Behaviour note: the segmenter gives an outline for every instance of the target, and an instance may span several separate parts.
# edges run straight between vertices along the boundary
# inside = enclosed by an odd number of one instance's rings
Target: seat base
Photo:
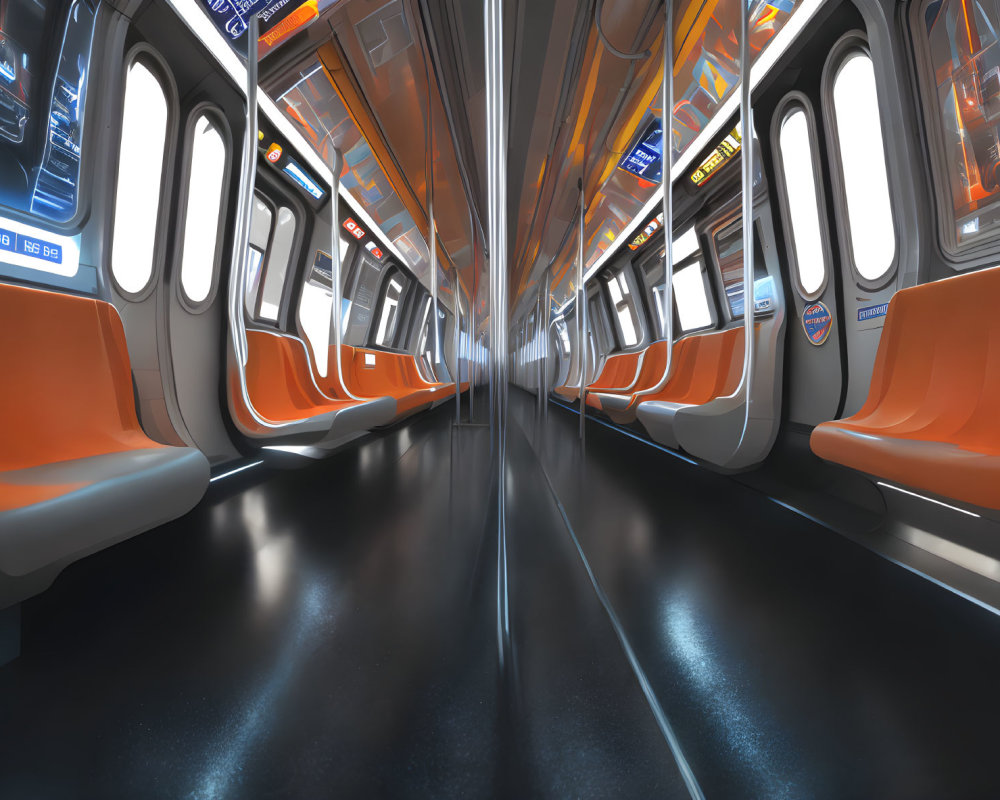
[[[647,401],[639,404],[636,411],[637,418],[643,425],[651,437],[658,443],[675,449],[680,448],[674,428],[676,413],[682,409],[691,407],[690,404],[679,403],[666,401]]]
[[[1000,456],[965,449],[951,443],[894,437],[855,429],[837,422],[820,423],[814,430],[809,441],[813,451],[822,458],[901,485],[985,509],[1000,510]]]
[[[183,515],[201,499],[209,483],[209,463],[201,452],[192,448],[160,447],[112,453],[0,473],[0,481],[11,486],[38,487],[79,486],[49,499],[0,512],[0,572],[11,580],[0,581],[0,608],[30,595],[21,592],[22,585],[40,583],[44,589],[65,566],[87,555]]]

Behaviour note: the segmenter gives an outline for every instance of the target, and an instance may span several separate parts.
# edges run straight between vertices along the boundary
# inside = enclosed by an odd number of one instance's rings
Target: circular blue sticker
[[[821,302],[815,302],[807,305],[804,309],[802,315],[802,323],[806,335],[811,344],[818,346],[823,344],[831,333],[833,317],[826,305]]]

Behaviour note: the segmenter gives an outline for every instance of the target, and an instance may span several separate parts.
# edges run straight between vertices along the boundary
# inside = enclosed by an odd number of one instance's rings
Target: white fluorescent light
[[[771,43],[751,66],[750,75],[750,86],[753,91],[816,13],[826,0],[804,0],[785,25],[775,36]],[[734,91],[726,101],[718,108],[705,127],[686,149],[672,168],[675,183],[681,178],[696,157],[719,133],[728,120],[739,108],[739,91]],[[621,246],[652,212],[656,206],[662,204],[663,193],[662,188],[655,191],[639,213],[616,238],[612,244],[586,273],[584,282],[589,281],[604,264],[619,250]]]
[[[892,489],[898,492],[912,496],[967,515],[977,518],[981,518],[981,515],[920,494],[888,483],[881,481],[877,481],[877,485]]]
[[[211,478],[210,481],[212,483],[256,466],[263,464],[263,460],[258,460],[259,461],[239,467],[217,476]]]

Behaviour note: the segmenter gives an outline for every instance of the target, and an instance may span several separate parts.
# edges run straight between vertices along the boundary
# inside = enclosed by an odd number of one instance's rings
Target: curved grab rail
[[[331,272],[332,291],[331,322],[333,329],[333,340],[335,352],[335,363],[339,384],[347,398],[359,401],[364,399],[352,393],[344,380],[341,348],[343,337],[342,282],[342,267],[340,245],[339,200],[340,176],[343,164],[343,157],[340,151],[333,146],[332,131],[330,131],[332,187],[331,192]]]
[[[663,338],[668,344],[663,372],[659,381],[653,386],[635,393],[637,398],[658,393],[664,389],[670,376],[673,360],[674,337],[673,266],[673,218],[672,131],[674,98],[673,83],[673,2],[666,2],[666,10],[662,68],[661,99],[663,110],[661,126],[661,163],[663,195],[662,204],[664,243],[664,288],[662,300]],[[637,368],[636,381],[640,374]]]

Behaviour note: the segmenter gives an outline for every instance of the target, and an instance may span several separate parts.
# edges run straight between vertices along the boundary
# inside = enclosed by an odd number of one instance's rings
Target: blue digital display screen
[[[631,148],[619,162],[618,167],[623,170],[652,183],[659,183],[662,179],[662,124],[658,118],[653,118],[646,126]]]
[[[0,186],[0,205],[56,222],[71,220],[77,210],[82,142],[91,49],[97,0],[12,0],[0,2]]]
[[[246,31],[250,17],[254,14],[258,15],[262,32],[267,24],[292,1],[290,0],[202,0],[202,4],[207,9],[215,24],[227,37],[233,40],[239,39]]]
[[[282,171],[284,173],[316,199],[321,200],[325,197],[326,193],[303,169],[294,159],[288,157]]]

